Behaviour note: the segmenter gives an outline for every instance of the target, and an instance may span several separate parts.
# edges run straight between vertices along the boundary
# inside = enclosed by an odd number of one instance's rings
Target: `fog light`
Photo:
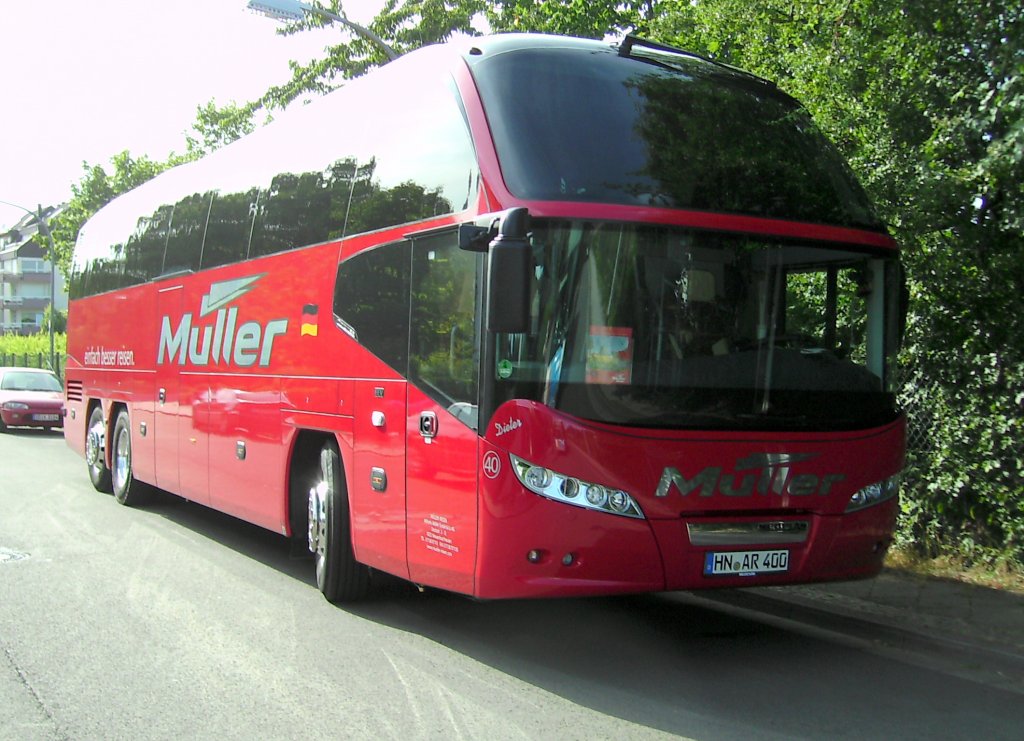
[[[542,551],[535,549],[533,549],[527,552],[527,558],[528,562],[536,564],[542,560]]]
[[[572,553],[568,553],[563,556],[562,561],[563,566],[571,566],[575,561],[575,555]]]

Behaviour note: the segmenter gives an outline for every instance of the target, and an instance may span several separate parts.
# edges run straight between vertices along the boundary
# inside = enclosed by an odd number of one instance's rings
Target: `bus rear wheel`
[[[86,444],[85,455],[90,479],[93,486],[97,491],[107,493],[111,491],[111,472],[106,463],[105,454],[107,437],[105,424],[101,407],[98,405],[93,407],[89,417],[86,433]]]
[[[308,545],[314,556],[317,584],[326,599],[332,603],[358,600],[366,596],[370,586],[369,568],[355,560],[352,545],[347,488],[342,474],[338,449],[335,441],[327,441],[321,448],[319,458],[319,478],[309,493],[308,510]]]
[[[135,506],[143,502],[148,488],[134,478],[132,463],[132,450],[130,420],[129,413],[125,410],[121,410],[118,415],[115,423],[112,441],[111,460],[111,477],[113,493],[116,501],[124,506]]]

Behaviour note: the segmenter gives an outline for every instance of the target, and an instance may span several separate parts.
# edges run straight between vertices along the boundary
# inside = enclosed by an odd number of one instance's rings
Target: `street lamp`
[[[360,36],[376,44],[385,54],[390,62],[398,58],[399,54],[379,36],[370,29],[348,19],[344,12],[340,14],[296,0],[249,0],[247,7],[253,11],[279,21],[302,20],[308,15],[318,15],[333,22],[337,22],[347,27]]]
[[[19,209],[32,216],[36,217],[39,227],[39,232],[48,239],[50,264],[50,317],[48,330],[49,334],[49,363],[51,372],[55,367],[54,334],[55,296],[55,272],[56,256],[53,238],[41,205],[39,204],[36,212],[18,204],[0,200],[0,204]]]

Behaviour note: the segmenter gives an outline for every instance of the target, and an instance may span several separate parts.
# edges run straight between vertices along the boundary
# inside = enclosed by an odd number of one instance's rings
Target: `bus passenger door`
[[[410,323],[408,408],[407,423],[407,529],[410,579],[464,593],[473,593],[477,540],[478,497],[477,492],[478,448],[477,423],[482,271],[483,255],[460,250],[455,232],[414,239]]]
[[[155,480],[157,486],[170,492],[179,493],[179,442],[178,429],[179,407],[179,352],[184,353],[188,348],[179,348],[177,353],[167,340],[172,335],[182,318],[183,297],[183,287],[179,285],[159,290],[157,294],[157,315],[160,326],[160,336],[154,384],[155,407],[153,437]]]

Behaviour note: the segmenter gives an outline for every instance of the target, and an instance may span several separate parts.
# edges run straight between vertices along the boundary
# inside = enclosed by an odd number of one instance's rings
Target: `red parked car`
[[[63,390],[60,380],[50,371],[28,368],[0,367],[0,432],[6,431],[7,427],[41,427],[49,429],[63,426]]]

